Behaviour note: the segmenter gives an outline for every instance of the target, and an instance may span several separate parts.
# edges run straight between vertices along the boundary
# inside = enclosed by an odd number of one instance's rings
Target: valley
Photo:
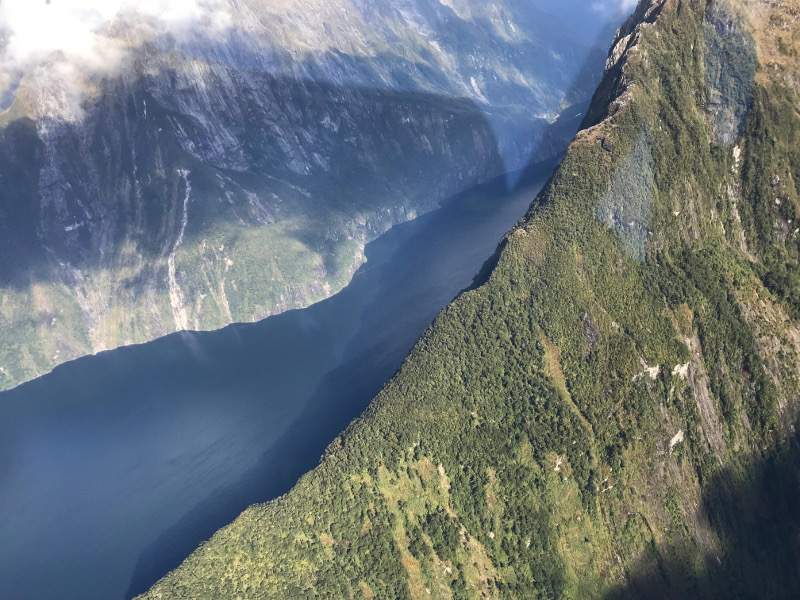
[[[339,294],[305,309],[289,311],[254,324],[233,325],[214,333],[181,332],[149,343],[110,351],[61,365],[48,375],[0,394],[0,462],[4,467],[0,496],[0,597],[35,600],[58,597],[65,600],[126,599],[144,591],[183,560],[201,542],[251,504],[282,495],[318,461],[326,446],[361,412],[395,370],[438,311],[470,283],[504,232],[523,214],[554,167],[553,161],[513,176],[521,183],[512,193],[504,176],[450,200],[437,210],[391,229],[366,246],[367,261]]]
[[[496,0],[280,0],[192,0],[184,13],[142,7],[99,13],[83,55],[51,51],[47,62],[25,62],[0,21],[0,390],[0,597],[176,600],[355,599],[777,599],[800,597],[800,227],[800,19],[795,0]]]

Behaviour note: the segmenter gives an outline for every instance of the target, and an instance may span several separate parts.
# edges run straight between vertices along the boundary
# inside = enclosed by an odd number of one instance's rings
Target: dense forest
[[[783,598],[800,596],[799,441],[796,436],[800,357],[800,247],[797,224],[800,169],[800,127],[797,54],[799,29],[793,2],[644,0],[616,36],[603,79],[583,126],[561,164],[524,219],[505,238],[474,284],[441,313],[367,411],[329,447],[319,465],[282,498],[247,510],[154,587],[144,598],[685,598]]]

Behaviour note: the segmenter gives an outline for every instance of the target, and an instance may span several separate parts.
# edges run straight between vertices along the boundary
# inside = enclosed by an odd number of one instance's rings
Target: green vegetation
[[[794,437],[800,333],[796,319],[797,241],[775,235],[781,219],[794,219],[798,192],[787,182],[800,181],[795,151],[800,117],[789,109],[790,92],[754,83],[751,61],[743,60],[709,76],[709,54],[724,51],[708,29],[727,5],[668,1],[654,20],[645,3],[633,18],[641,36],[600,88],[586,126],[527,216],[505,239],[484,285],[465,293],[442,312],[368,410],[329,447],[321,463],[286,496],[250,509],[197,550],[180,568],[155,585],[146,598],[409,598],[792,597],[798,595],[797,443]],[[733,145],[715,135],[719,115],[707,109],[710,80],[734,114],[748,114],[742,137]],[[752,107],[737,85],[753,85]],[[737,15],[727,15],[740,31],[747,25]]]

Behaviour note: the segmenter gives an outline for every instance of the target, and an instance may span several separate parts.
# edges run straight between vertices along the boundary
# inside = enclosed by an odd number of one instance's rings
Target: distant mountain
[[[0,102],[0,276],[0,389],[11,387],[81,355],[148,340],[182,329],[212,329],[308,305],[341,289],[363,261],[363,245],[393,225],[435,208],[439,201],[477,183],[562,151],[576,128],[549,128],[562,108],[589,100],[603,67],[604,19],[573,28],[558,7],[540,8],[530,1],[406,0],[395,2],[332,0],[268,2],[216,0],[188,26],[170,28],[155,16],[126,9],[98,28],[111,65],[96,55],[75,64],[68,54],[56,53],[22,67],[2,58],[11,46],[0,22],[0,83],[5,82]]]
[[[644,0],[616,36],[589,114],[560,166],[527,215],[507,236],[474,285],[443,311],[365,414],[330,446],[320,464],[283,498],[248,509],[142,597],[149,600],[175,598],[790,598],[800,596],[800,454],[795,427],[800,406],[800,303],[798,299],[800,128],[797,47],[800,29],[792,1]]]

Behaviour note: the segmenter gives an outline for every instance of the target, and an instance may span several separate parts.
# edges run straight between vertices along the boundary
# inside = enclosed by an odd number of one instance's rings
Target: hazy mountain
[[[604,28],[615,10],[583,9],[590,17],[569,23],[577,5],[508,0],[498,2],[326,0],[301,1],[199,0],[175,4],[193,9],[160,13],[151,3],[98,5],[93,12],[55,12],[58,2],[17,14],[13,3],[0,5],[0,110],[0,291],[0,389],[14,386],[76,356],[155,338],[180,329],[214,329],[235,321],[250,321],[317,301],[342,288],[363,260],[363,245],[391,226],[437,206],[439,201],[470,186],[562,150],[577,121],[550,127],[563,108],[589,100],[603,58],[600,50],[612,33]],[[58,17],[74,30],[62,50]]]

